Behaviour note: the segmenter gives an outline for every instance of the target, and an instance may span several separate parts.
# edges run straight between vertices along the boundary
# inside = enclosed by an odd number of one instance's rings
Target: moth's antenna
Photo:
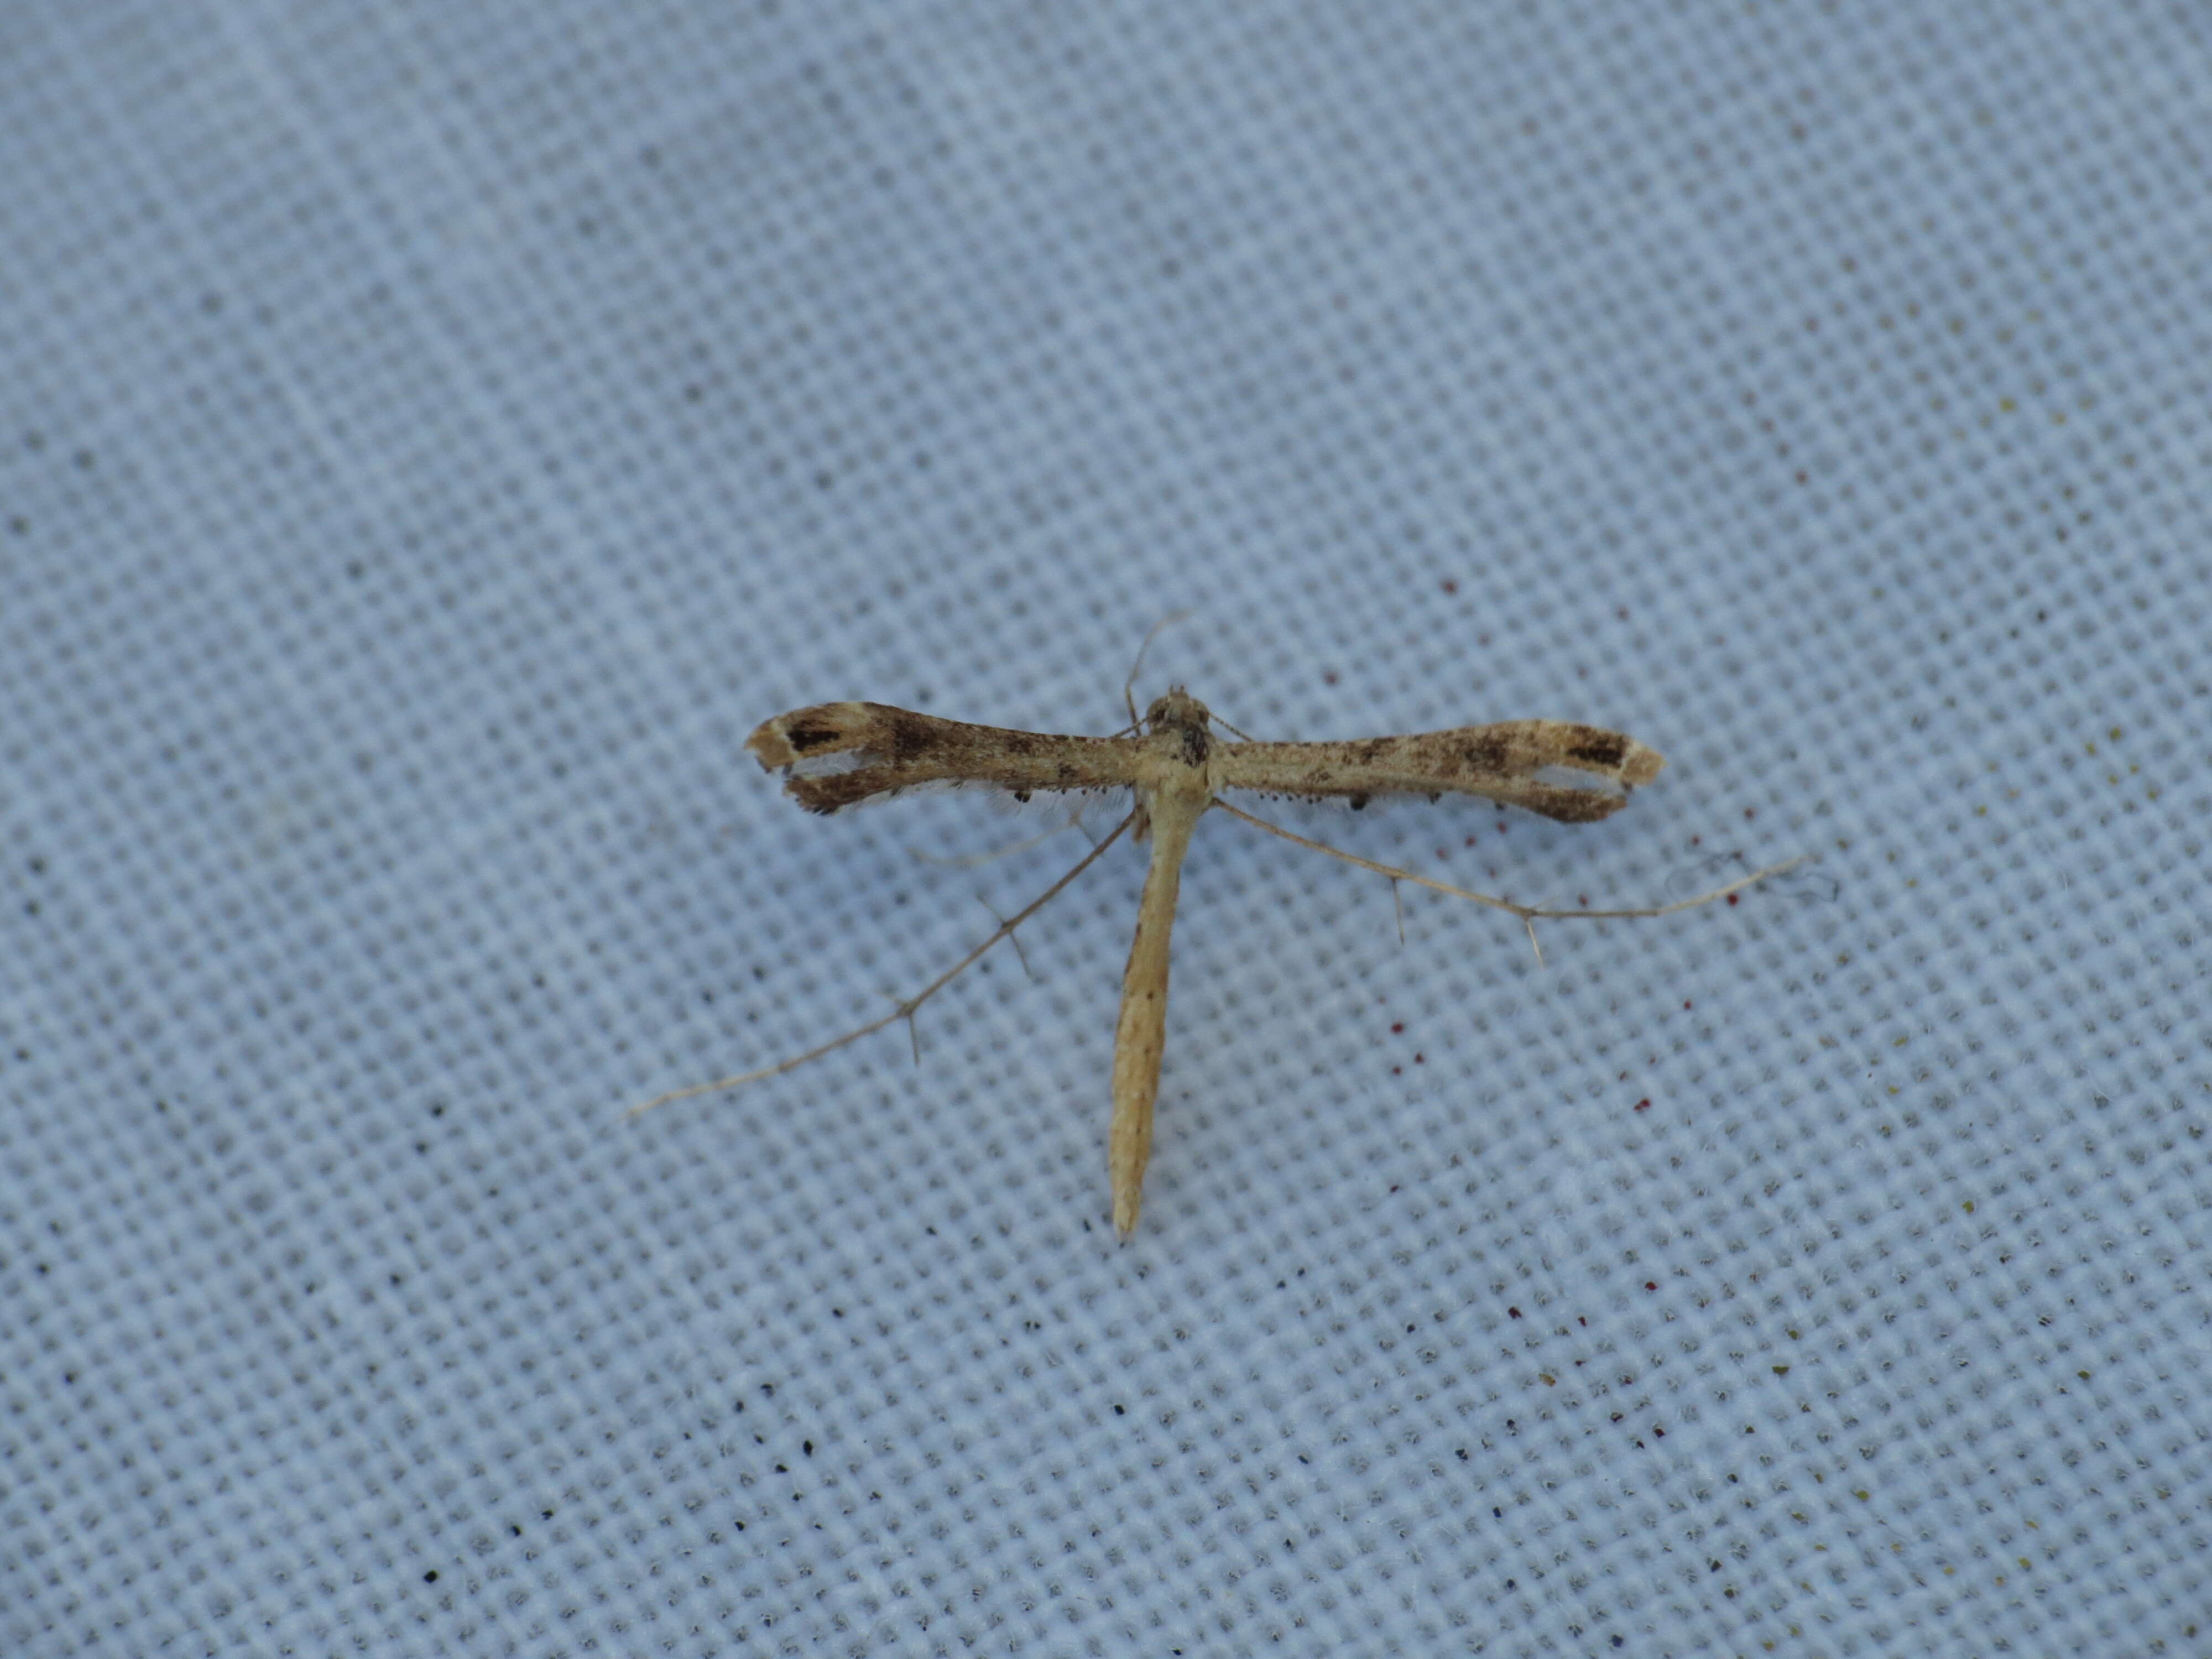
[[[1124,690],[1125,707],[1129,715],[1131,727],[1141,726],[1133,702],[1133,686],[1150,645],[1158,634],[1171,624],[1188,618],[1193,612],[1187,609],[1170,613],[1154,624],[1145,637],[1125,684]]]

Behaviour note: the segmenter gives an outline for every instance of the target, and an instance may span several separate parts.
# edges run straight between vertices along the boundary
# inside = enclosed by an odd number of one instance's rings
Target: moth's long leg
[[[1125,976],[1117,1027],[1112,1080],[1113,1111],[1108,1141],[1114,1224],[1120,1239],[1127,1241],[1138,1224],[1145,1170],[1149,1159],[1163,1049],[1172,927],[1179,894],[1180,868],[1194,827],[1208,804],[1206,796],[1161,789],[1148,802],[1153,846]]]
[[[957,856],[941,856],[916,851],[914,855],[920,861],[941,867],[971,869],[1034,848],[1080,823],[1081,810],[1079,806],[1065,820],[1050,828],[1006,846],[978,854]]]
[[[1534,945],[1534,919],[1630,919],[1662,916],[1710,903],[1795,867],[1812,855],[1805,854],[1768,866],[1703,894],[1656,907],[1601,910],[1549,908],[1531,906],[1454,886],[1408,871],[1363,858],[1291,832],[1217,799],[1215,805],[1227,813],[1275,836],[1374,872],[1503,910],[1522,919]]]
[[[1075,865],[1036,898],[998,927],[992,934],[915,995],[900,1003],[891,1013],[842,1035],[811,1050],[757,1070],[669,1091],[629,1109],[629,1115],[635,1116],[657,1106],[701,1095],[723,1091],[786,1073],[902,1019],[911,1020],[915,1012],[927,1000],[1065,889],[1105,852],[1135,820],[1133,811]]]

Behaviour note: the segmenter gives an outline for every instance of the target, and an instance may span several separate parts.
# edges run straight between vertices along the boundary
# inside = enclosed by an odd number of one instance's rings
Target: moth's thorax
[[[1135,787],[1139,839],[1147,836],[1159,796],[1171,797],[1182,810],[1194,813],[1203,811],[1215,793],[1211,765],[1214,745],[1209,728],[1210,714],[1203,704],[1177,686],[1153,702],[1146,713]]]
[[[1210,714],[1205,705],[1177,686],[1152,702],[1144,718],[1146,747],[1150,754],[1169,766],[1204,771],[1213,745],[1209,728]]]

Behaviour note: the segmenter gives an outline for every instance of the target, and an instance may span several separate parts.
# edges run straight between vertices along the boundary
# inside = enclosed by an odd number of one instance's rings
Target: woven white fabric
[[[2212,38],[2191,7],[744,6],[208,6],[15,7],[0,67],[1,204],[0,684],[0,1649],[9,1654],[2183,1654],[2212,1648],[2207,823],[2212,629]],[[1172,611],[1138,694],[1179,681],[1257,736],[1346,737],[1536,714],[1617,726],[1671,762],[1608,823],[1569,828],[1468,802],[1277,816],[1359,854],[1525,898],[1648,904],[1750,861],[1819,854],[1813,877],[1665,920],[1550,927],[1541,966],[1509,919],[1407,889],[1401,944],[1388,883],[1215,817],[1187,866],[1159,1126],[1141,1231],[1115,1244],[1103,1162],[1114,1007],[1143,863],[1121,848],[918,1021],[762,1085],[626,1121],[625,1103],[810,1047],[924,984],[1074,860],[1078,835],[957,866],[1056,822],[953,793],[809,818],[741,749],[766,715],[844,696],[1041,730],[1109,731],[1138,641]]]

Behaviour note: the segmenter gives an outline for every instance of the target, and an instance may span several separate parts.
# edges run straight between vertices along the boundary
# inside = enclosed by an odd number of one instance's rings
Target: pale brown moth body
[[[1219,799],[1229,788],[1307,799],[1344,799],[1358,808],[1376,794],[1469,793],[1567,823],[1593,823],[1621,808],[1632,787],[1651,781],[1665,763],[1656,751],[1618,732],[1567,722],[1525,720],[1404,736],[1319,743],[1222,741],[1206,706],[1177,686],[1154,702],[1126,737],[1057,736],[962,723],[880,704],[849,701],[799,709],[764,721],[746,741],[764,768],[787,769],[787,791],[808,810],[826,814],[870,797],[930,782],[991,783],[1025,800],[1035,792],[1128,787],[1133,795],[1130,816],[1047,891],[892,1014],[771,1067],[667,1093],[634,1110],[780,1073],[904,1018],[1066,886],[1128,829],[1152,848],[1123,986],[1113,1070],[1109,1161],[1115,1231],[1126,1240],[1139,1218],[1164,1046],[1170,942],[1182,861],[1200,817],[1214,806],[1270,832],[1376,872],[1508,911],[1522,918],[1656,915],[1710,902],[1788,867],[1779,865],[1687,902],[1634,911],[1549,911],[1475,893],[1332,849],[1267,823]],[[1537,775],[1553,768],[1583,772],[1618,790],[1569,787]]]

